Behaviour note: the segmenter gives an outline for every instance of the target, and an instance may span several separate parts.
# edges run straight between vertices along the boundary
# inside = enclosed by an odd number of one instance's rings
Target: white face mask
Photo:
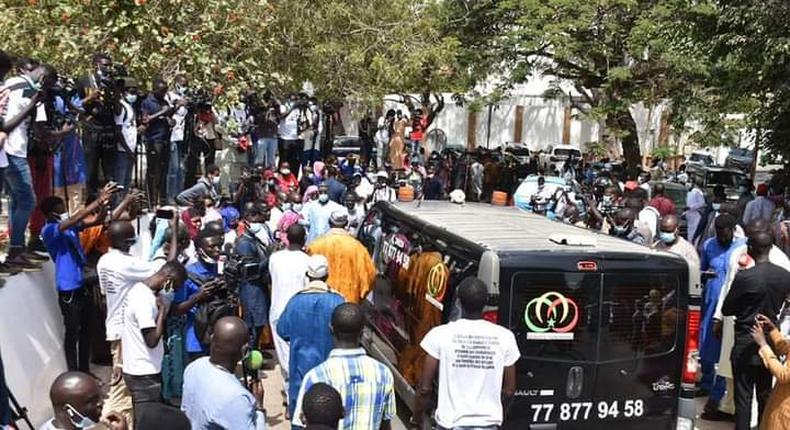
[[[125,99],[128,103],[133,104],[137,101],[138,96],[135,94],[126,94],[125,97]]]
[[[61,221],[65,221],[69,219],[69,214],[67,212],[65,212],[61,214],[60,213],[59,217]]]
[[[290,169],[281,169],[280,172],[283,176],[287,176],[290,175],[291,172]]]
[[[252,234],[256,235],[264,229],[264,224],[262,223],[250,223],[249,226],[249,230]]]
[[[213,176],[212,179],[212,183],[215,185],[219,185],[220,183],[220,176]]]

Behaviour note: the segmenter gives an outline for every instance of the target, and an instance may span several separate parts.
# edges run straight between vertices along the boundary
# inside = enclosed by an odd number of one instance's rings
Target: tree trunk
[[[613,134],[618,136],[622,147],[625,164],[629,167],[641,167],[642,163],[637,128],[635,121],[628,110],[617,112],[611,113],[606,119],[607,126]]]

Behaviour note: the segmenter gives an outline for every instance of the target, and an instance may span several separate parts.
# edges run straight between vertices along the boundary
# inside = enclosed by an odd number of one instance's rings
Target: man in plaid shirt
[[[359,346],[364,322],[362,312],[357,304],[346,303],[337,307],[332,315],[331,325],[335,347],[331,352],[327,360],[310,371],[305,377],[298,396],[293,422],[295,426],[303,427],[302,416],[302,405],[305,394],[316,383],[326,383],[337,390],[343,400],[345,416],[340,427],[344,430],[360,429],[358,430],[389,429],[391,420],[396,416],[396,399],[394,391],[394,379],[392,373],[385,365],[366,355],[365,350]]]

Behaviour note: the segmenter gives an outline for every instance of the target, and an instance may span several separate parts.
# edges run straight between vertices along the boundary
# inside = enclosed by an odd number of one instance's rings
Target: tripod
[[[21,420],[26,424],[30,430],[35,430],[33,425],[29,418],[28,413],[28,409],[20,405],[13,394],[10,389],[8,389],[9,401],[10,401],[11,417],[12,421],[15,423]]]

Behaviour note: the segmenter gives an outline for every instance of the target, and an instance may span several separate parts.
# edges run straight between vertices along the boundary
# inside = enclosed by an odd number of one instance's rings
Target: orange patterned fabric
[[[329,265],[329,276],[327,283],[333,290],[339,293],[350,303],[358,303],[365,298],[372,288],[375,276],[375,267],[372,259],[364,245],[344,230],[336,229],[331,229],[328,233],[318,238],[309,245],[307,251],[308,255],[322,255],[327,258]]]
[[[80,241],[86,255],[95,250],[102,254],[108,252],[110,245],[110,241],[103,225],[99,225],[91,227],[84,230],[80,233]]]
[[[413,386],[417,384],[422,371],[425,353],[419,345],[425,335],[434,327],[442,323],[442,311],[430,303],[425,296],[429,293],[433,297],[440,301],[445,294],[449,272],[442,259],[442,255],[437,252],[425,252],[411,256],[408,269],[401,269],[398,276],[397,282],[393,289],[395,296],[402,300],[406,314],[406,324],[410,340],[409,344],[400,355],[398,366],[402,374]]]

